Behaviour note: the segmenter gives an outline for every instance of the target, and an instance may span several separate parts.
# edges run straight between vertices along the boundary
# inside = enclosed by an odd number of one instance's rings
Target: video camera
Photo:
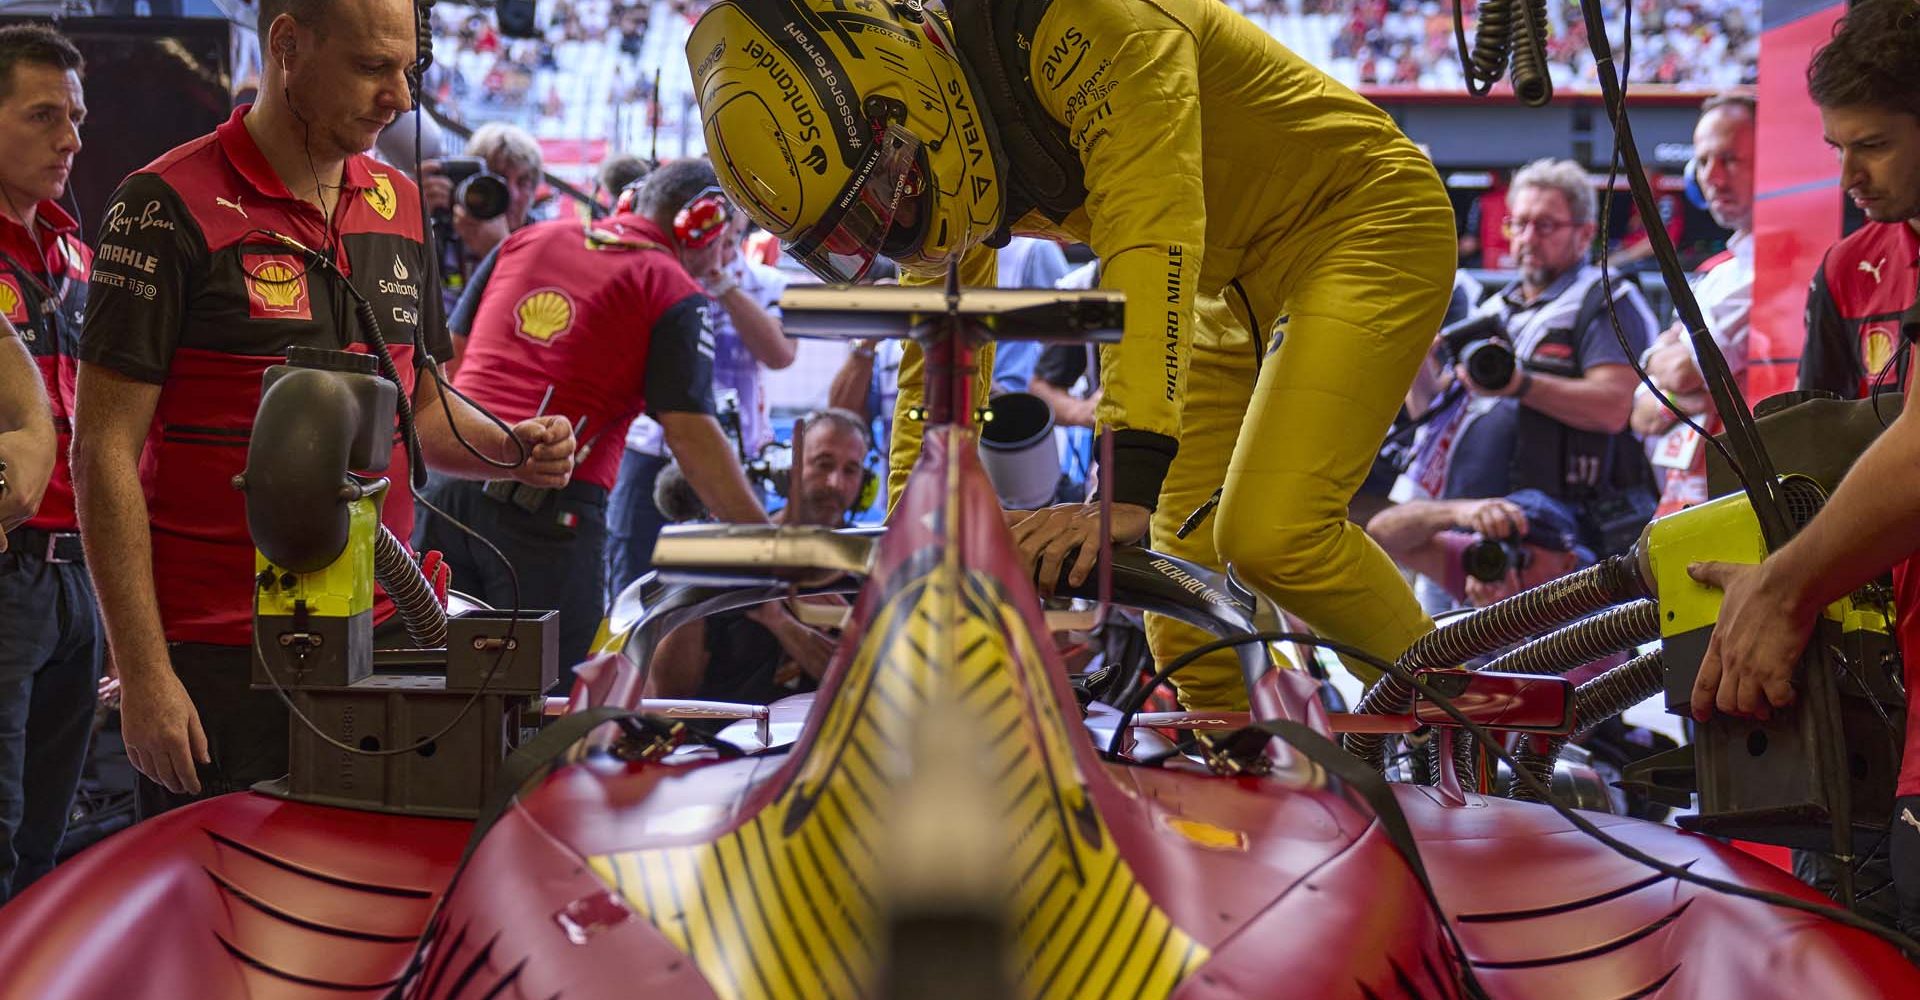
[[[1442,353],[1448,363],[1462,367],[1471,381],[1482,389],[1493,391],[1503,388],[1512,380],[1517,362],[1515,353],[1506,338],[1504,322],[1499,313],[1486,313],[1470,317],[1443,328],[1439,336]]]

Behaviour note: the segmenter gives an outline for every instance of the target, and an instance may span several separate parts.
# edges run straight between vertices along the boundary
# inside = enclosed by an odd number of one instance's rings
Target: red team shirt
[[[600,222],[592,230],[570,221],[543,222],[517,230],[479,270],[453,321],[455,332],[469,336],[454,385],[509,423],[533,417],[550,385],[554,388],[546,413],[574,420],[583,454],[573,480],[613,488],[629,424],[642,411],[712,413],[711,378],[714,343],[707,298],[669,249],[668,239],[650,220],[627,213]]]
[[[0,218],[0,314],[12,323],[38,367],[47,389],[58,440],[56,461],[40,507],[23,526],[48,532],[74,532],[77,528],[68,457],[80,332],[84,316],[92,254],[78,236],[76,222],[53,201],[42,201],[37,208],[36,233],[32,234],[11,219]]]
[[[443,360],[452,354],[439,313],[431,260],[422,242],[418,194],[405,175],[364,155],[349,158],[333,219],[290,195],[244,127],[244,105],[212,134],[180,146],[127,178],[116,192],[103,219],[80,347],[80,359],[162,387],[140,469],[151,521],[153,567],[161,616],[168,641],[244,645],[250,642],[254,564],[242,498],[230,481],[244,467],[264,369],[282,361],[289,346],[367,351],[347,283],[372,304],[408,396],[424,353]],[[396,434],[382,519],[399,539],[411,538],[414,507],[406,486],[409,462]],[[335,261],[344,278],[274,239],[285,235]],[[393,609],[382,593],[375,617],[385,618]]]

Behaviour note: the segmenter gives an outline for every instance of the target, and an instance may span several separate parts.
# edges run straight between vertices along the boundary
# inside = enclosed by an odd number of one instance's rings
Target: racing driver
[[[914,0],[720,0],[696,24],[686,49],[711,154],[728,194],[824,281],[855,282],[883,255],[914,280],[937,281],[954,262],[967,286],[994,285],[995,251],[1014,232],[1088,242],[1102,261],[1101,286],[1127,294],[1125,337],[1103,355],[1104,392],[1096,418],[1112,439],[1115,462],[1100,478],[1113,503],[1112,540],[1165,542],[1194,508],[1167,503],[1162,487],[1175,463],[1195,463],[1225,488],[1209,527],[1219,560],[1320,633],[1392,659],[1432,626],[1390,561],[1345,514],[1448,306],[1456,255],[1452,210],[1432,164],[1386,115],[1216,0],[985,0],[936,11]],[[1097,560],[1098,505],[1082,502],[1009,516],[1015,538],[1042,584],[1083,581]],[[1208,369],[1207,379],[1238,379],[1252,394],[1187,384],[1196,296],[1221,295],[1251,332],[1239,370]],[[1244,705],[1233,659],[1187,670],[1181,699],[1195,709]],[[920,426],[896,419],[890,484],[896,497],[918,453]],[[909,346],[897,406],[921,403],[919,352]],[[1238,434],[1187,436],[1182,429],[1227,419]],[[1162,629],[1156,656],[1176,654]],[[1209,400],[1244,412],[1207,414]]]

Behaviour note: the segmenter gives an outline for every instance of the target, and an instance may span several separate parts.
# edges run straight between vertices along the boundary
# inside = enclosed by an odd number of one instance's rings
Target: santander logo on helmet
[[[854,281],[878,256],[888,256],[908,272],[934,274],[1002,226],[1004,169],[988,113],[957,54],[943,13],[883,0],[721,0],[701,15],[685,49],[711,157],[722,186],[738,206],[826,282]]]

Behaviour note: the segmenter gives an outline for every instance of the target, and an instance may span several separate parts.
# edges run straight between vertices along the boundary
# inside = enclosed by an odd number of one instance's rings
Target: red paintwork
[[[1450,698],[1453,706],[1478,724],[1494,730],[1554,733],[1564,734],[1573,727],[1573,684],[1561,676],[1477,672],[1465,675],[1464,688]],[[1432,702],[1417,698],[1413,714],[1420,722],[1431,725],[1451,725],[1452,717]],[[1459,671],[1428,670],[1420,674],[1429,683],[1439,684],[1442,692],[1452,691],[1452,685],[1443,683],[1462,677]]]
[[[1840,237],[1841,213],[1837,160],[1824,142],[1818,111],[1806,93],[1805,70],[1813,52],[1831,36],[1832,28],[1846,8],[1843,2],[1771,29],[1763,35],[1760,55],[1756,141],[1755,268],[1746,392],[1751,402],[1794,387],[1797,361],[1805,347],[1804,307],[1808,286],[1828,247]]]
[[[8,998],[294,998],[375,996],[370,990],[340,990],[392,982],[404,969],[420,932],[452,873],[472,826],[467,822],[397,816],[289,802],[253,792],[215,798],[165,814],[88,850],[30,888],[0,913],[0,994]]]
[[[398,975],[465,839],[467,825],[297,805],[246,794],[201,803],[121,835],[62,868],[0,914],[0,958],[9,996],[205,998],[323,995],[288,983],[287,974],[371,988]],[[1213,956],[1170,994],[1181,998],[1458,996],[1451,949],[1413,874],[1372,813],[1314,767],[1283,751],[1270,777],[1217,777],[1184,765],[1158,769],[1103,762],[1088,739],[1071,739],[1070,752],[1115,846],[1155,905]],[[1482,982],[1495,997],[1611,1000],[1624,997],[1846,998],[1920,996],[1920,974],[1879,941],[1827,921],[1676,884],[1574,832],[1548,807],[1396,786],[1434,887]],[[587,868],[587,857],[643,847],[706,843],[757,814],[798,771],[819,735],[807,725],[791,753],[760,758],[628,764],[597,756],[559,769],[505,812],[447,896],[406,997],[713,997],[694,965]],[[946,546],[952,521],[959,562],[997,580],[1035,638],[1048,635],[969,437],[935,429],[877,558],[877,571],[852,608],[851,636],[869,627],[888,585]],[[1594,819],[1645,851],[1705,874],[1814,899],[1810,890],[1730,847],[1670,828],[1599,815]],[[1328,722],[1303,672],[1263,677],[1255,715],[1289,714],[1325,731]],[[637,696],[631,666],[613,658],[599,662],[576,694],[584,704]],[[401,887],[411,896],[378,895],[265,865],[218,844],[216,834],[334,879]],[[1028,711],[1052,701],[1076,719],[1073,696],[1049,643],[1033,643],[1049,670]],[[814,700],[789,707],[817,721],[843,685],[856,642],[845,642]],[[216,875],[332,933],[294,926],[231,897]],[[276,979],[248,962],[283,970]]]

